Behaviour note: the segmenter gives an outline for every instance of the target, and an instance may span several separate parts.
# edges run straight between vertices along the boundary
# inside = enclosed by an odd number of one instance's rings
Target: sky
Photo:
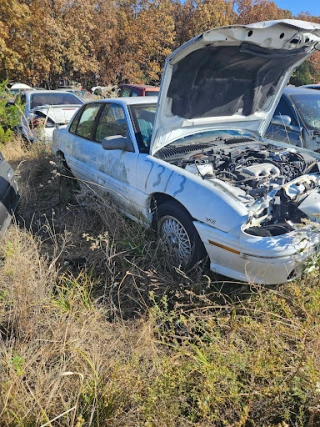
[[[296,0],[274,0],[274,2],[279,8],[284,9],[290,10],[293,14],[295,16],[299,14],[300,12],[304,12],[308,11],[311,15],[316,16],[320,16],[320,0],[308,0],[304,1]]]

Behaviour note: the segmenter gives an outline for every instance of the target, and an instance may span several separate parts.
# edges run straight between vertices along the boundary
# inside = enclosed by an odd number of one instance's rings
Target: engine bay
[[[281,147],[266,143],[254,142],[245,143],[238,140],[236,144],[217,144],[213,145],[203,144],[164,148],[161,154],[162,159],[186,170],[210,182],[245,205],[249,212],[249,220],[243,228],[246,233],[263,237],[283,234],[291,231],[309,220],[320,222],[320,160],[311,153],[300,152],[293,147]]]

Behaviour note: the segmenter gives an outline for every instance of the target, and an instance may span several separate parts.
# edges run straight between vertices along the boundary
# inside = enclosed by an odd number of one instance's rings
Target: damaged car
[[[55,90],[28,90],[19,94],[14,103],[8,103],[8,105],[15,105],[19,108],[22,108],[21,112],[21,121],[16,131],[26,142],[31,143],[40,140],[47,142],[52,142],[53,129],[67,125],[74,114],[77,110],[84,102],[82,99],[72,93]]]
[[[12,168],[1,152],[0,153],[0,238],[5,233],[12,220],[14,213],[19,201],[20,197],[18,186],[14,172]]]
[[[287,87],[284,91],[280,100],[277,106],[270,124],[266,132],[265,137],[269,139],[286,142],[298,146],[314,151],[320,152],[320,93],[319,91],[301,87]]]
[[[294,69],[320,47],[320,25],[296,20],[283,20],[217,28],[201,34],[179,48],[167,58],[159,97],[138,97],[107,99],[87,103],[80,109],[66,128],[54,130],[52,149],[62,165],[80,181],[87,183],[97,191],[110,194],[125,215],[155,228],[166,245],[175,264],[188,268],[208,258],[212,271],[237,280],[265,284],[280,284],[299,277],[310,260],[319,253],[320,243],[319,225],[320,219],[320,155],[288,144],[264,139],[264,135],[283,91]]]

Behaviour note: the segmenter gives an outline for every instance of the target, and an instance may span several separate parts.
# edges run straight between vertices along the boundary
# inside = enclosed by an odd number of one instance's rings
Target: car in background
[[[159,94],[160,88],[154,86],[142,84],[119,84],[118,87],[118,96],[121,97],[125,97],[146,96],[158,96]]]
[[[0,151],[0,237],[4,234],[10,224],[12,220],[13,215],[18,203],[20,198],[17,181],[16,180],[13,169],[4,157]]]
[[[85,102],[90,101],[94,99],[91,93],[85,89],[83,89],[76,87],[77,88],[70,87],[72,88],[60,88],[56,90],[62,91],[69,92],[74,94]]]
[[[28,90],[32,90],[32,86],[31,88],[29,85],[22,83],[14,83],[10,85],[8,85],[7,91],[9,95],[14,97],[15,96],[22,91]]]
[[[265,135],[266,138],[273,140],[286,142],[296,146],[303,147],[313,151],[320,151],[320,92],[315,90],[310,89],[303,87],[287,87],[284,91],[276,108],[273,117]]]
[[[316,84],[311,84],[299,86],[302,88],[307,88],[311,89],[320,90],[320,82]]]
[[[6,89],[6,97],[9,101],[13,101],[17,95],[23,91],[32,90],[33,88],[26,84],[20,83],[16,83],[12,84],[9,84]]]
[[[40,140],[51,143],[53,131],[55,128],[67,125],[79,107],[83,105],[84,101],[72,93],[55,90],[27,90],[18,95],[14,103],[18,108],[22,108],[21,113],[21,121],[16,132],[27,142],[34,142]],[[7,104],[12,106],[12,103]]]
[[[118,95],[118,87],[115,85],[108,85],[106,86],[98,86],[92,87],[91,91],[93,98],[93,99],[110,98],[117,97]]]
[[[156,229],[164,246],[168,249],[170,264],[188,269],[209,261],[211,270],[237,280],[266,284],[282,283],[296,279],[320,252],[320,235],[318,225],[320,214],[320,155],[288,144],[267,140],[263,138],[278,101],[294,69],[313,52],[320,41],[320,25],[296,20],[283,20],[231,26],[210,30],[187,42],[167,58],[162,80],[160,97],[122,97],[93,101],[82,106],[66,128],[55,129],[53,137],[52,150],[62,168],[81,182],[85,182],[97,192],[110,195],[123,213],[134,220]]]

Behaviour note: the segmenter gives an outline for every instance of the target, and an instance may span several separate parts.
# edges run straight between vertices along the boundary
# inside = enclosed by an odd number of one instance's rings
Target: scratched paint
[[[104,155],[101,163],[99,168],[101,172],[109,176],[110,176],[119,181],[126,184],[129,184],[126,165],[122,162],[120,161],[118,157],[112,157],[108,156],[107,159]]]

